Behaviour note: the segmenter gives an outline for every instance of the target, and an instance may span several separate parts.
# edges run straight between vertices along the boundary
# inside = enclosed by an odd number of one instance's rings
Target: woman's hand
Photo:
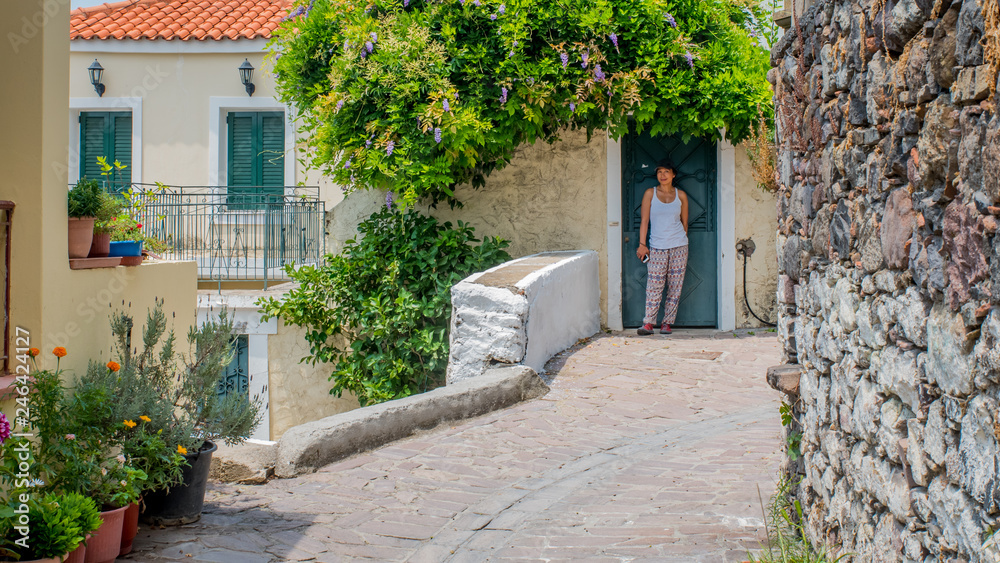
[[[649,251],[648,247],[644,244],[640,244],[637,249],[636,254],[638,259],[642,260],[649,255]]]

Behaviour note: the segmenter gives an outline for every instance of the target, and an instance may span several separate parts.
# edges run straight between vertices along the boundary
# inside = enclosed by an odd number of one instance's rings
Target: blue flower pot
[[[142,246],[143,241],[139,240],[140,241],[111,241],[110,244],[109,257],[141,256]]]

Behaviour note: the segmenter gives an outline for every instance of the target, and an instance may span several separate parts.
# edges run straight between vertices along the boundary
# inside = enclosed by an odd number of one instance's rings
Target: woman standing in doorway
[[[666,285],[666,302],[660,334],[668,334],[672,332],[670,327],[675,321],[685,273],[688,254],[688,201],[685,193],[673,185],[677,169],[666,159],[657,164],[656,172],[658,183],[657,187],[647,189],[643,197],[641,208],[640,241],[636,256],[648,265],[644,325],[637,330],[638,335],[651,335]],[[647,246],[647,232],[649,237]]]

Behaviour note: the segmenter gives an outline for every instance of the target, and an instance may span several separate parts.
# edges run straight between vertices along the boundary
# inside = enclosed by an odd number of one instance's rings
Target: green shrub
[[[68,207],[67,212],[69,218],[94,217],[101,211],[103,190],[97,180],[83,178],[79,180],[77,184],[68,191]]]
[[[479,246],[472,227],[460,221],[456,228],[413,210],[400,211],[387,208],[375,213],[358,226],[361,239],[348,241],[341,256],[327,255],[325,265],[286,268],[293,280],[301,284],[279,301],[272,298],[260,301],[264,318],[279,317],[287,323],[305,327],[312,353],[302,360],[334,364],[332,393],[340,396],[344,390],[353,393],[364,406],[418,393],[443,384],[448,360],[448,344],[451,310],[450,287],[468,275],[508,260],[505,240],[487,237]]]
[[[0,557],[7,556],[23,561],[63,556],[75,550],[88,534],[102,525],[98,507],[93,499],[74,493],[59,494],[49,493],[39,499],[36,493],[30,495],[27,505],[27,519],[30,524],[30,532],[27,538],[28,548],[13,543],[23,535],[13,529],[16,521],[16,513],[21,503],[13,498],[10,504],[0,507],[0,548]]]
[[[423,197],[454,202],[453,186],[464,183],[482,186],[485,176],[507,164],[520,144],[557,140],[562,129],[607,130],[615,139],[624,135],[632,121],[639,130],[649,129],[653,135],[678,135],[717,139],[722,129],[734,143],[745,139],[758,119],[758,107],[772,115],[772,92],[766,80],[770,55],[760,39],[770,18],[756,0],[453,0],[374,0],[360,3],[340,0],[299,0],[289,19],[276,30],[270,46],[279,96],[297,110],[310,144],[311,162],[348,189],[388,187],[398,178],[408,179],[402,198],[408,205]]]

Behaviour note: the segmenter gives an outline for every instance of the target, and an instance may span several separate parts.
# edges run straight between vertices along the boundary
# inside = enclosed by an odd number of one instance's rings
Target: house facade
[[[719,141],[693,140],[685,144],[679,138],[632,135],[619,140],[596,136],[588,142],[583,131],[565,131],[561,140],[551,145],[543,143],[522,147],[507,167],[491,175],[482,189],[460,186],[455,194],[465,205],[460,209],[426,209],[431,214],[454,223],[460,219],[474,226],[479,235],[499,236],[511,241],[510,255],[518,257],[545,251],[587,249],[599,254],[602,324],[613,331],[639,327],[644,308],[646,268],[634,255],[638,244],[639,206],[644,190],[655,185],[655,162],[669,156],[680,170],[674,183],[689,194],[690,257],[676,326],[730,330],[764,325],[756,316],[774,323],[777,266],[774,223],[776,196],[759,188],[753,178],[746,148]],[[355,192],[331,211],[329,249],[336,250],[354,235],[354,226],[385,201],[381,193]],[[738,244],[747,249],[746,269],[743,256],[737,252]]]
[[[0,408],[13,419],[18,392],[15,377],[29,371],[28,348],[40,348],[39,368],[55,368],[56,360],[50,353],[55,346],[66,347],[67,354],[59,363],[68,377],[85,372],[89,361],[106,361],[113,343],[107,317],[110,310],[128,308],[139,318],[160,298],[175,330],[182,332],[195,323],[196,275],[194,262],[155,261],[140,266],[78,270],[70,269],[67,238],[67,136],[69,73],[68,2],[6,2],[0,5],[0,62],[13,86],[0,92],[0,104],[6,109],[0,123],[7,134],[0,137],[0,156],[5,172],[0,182],[0,215],[3,256],[4,359],[0,382]]]
[[[148,198],[143,219],[145,232],[165,243],[162,255],[196,262],[199,294],[189,302],[201,322],[225,308],[235,313],[239,335],[234,345],[234,360],[219,390],[263,397],[267,406],[266,418],[253,438],[276,439],[291,426],[357,407],[357,401],[349,397],[340,399],[315,391],[329,388],[327,368],[297,363],[309,351],[299,329],[274,320],[261,324],[256,299],[283,293],[276,285],[287,281],[283,265],[320,262],[325,251],[325,209],[341,201],[341,191],[310,176],[298,162],[296,130],[289,109],[277,99],[265,57],[265,46],[271,33],[286,15],[291,0],[229,0],[210,4],[194,1],[127,1],[74,10],[70,21],[69,116],[64,128],[69,145],[63,181],[73,184],[81,177],[99,177],[98,155],[127,165],[117,187],[132,185]],[[94,85],[91,68],[100,65],[100,86]]]

